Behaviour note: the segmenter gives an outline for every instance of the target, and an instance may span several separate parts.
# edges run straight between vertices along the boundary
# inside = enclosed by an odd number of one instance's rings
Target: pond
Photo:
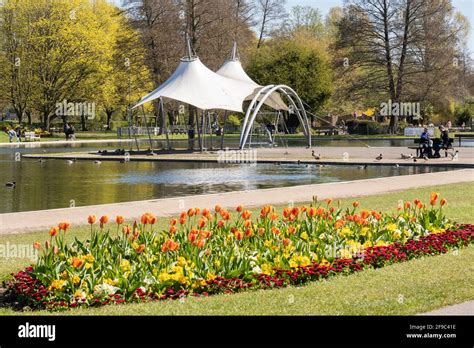
[[[62,160],[47,160],[42,163],[36,160],[23,159],[15,161],[15,152],[32,153],[70,151],[70,148],[55,148],[15,149],[0,149],[0,213],[5,213],[69,207],[72,203],[76,206],[80,206],[132,201],[189,195],[300,185],[343,181],[450,170],[446,168],[370,166],[366,169],[360,169],[356,166],[284,165],[265,164],[251,165],[237,165],[211,163],[105,162],[99,165],[89,161],[79,161],[71,165]],[[16,181],[17,185],[14,189],[6,187],[4,183]],[[90,148],[79,146],[77,150],[84,151]]]

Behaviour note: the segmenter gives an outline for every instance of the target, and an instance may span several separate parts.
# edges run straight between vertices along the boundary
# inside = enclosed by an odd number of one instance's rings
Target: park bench
[[[461,133],[457,133],[459,134],[455,134],[454,137],[459,139],[459,147],[461,147],[461,144],[462,138],[472,139],[474,138],[474,134],[472,133],[465,134]]]
[[[443,150],[445,151],[445,157],[448,157],[448,150],[452,150],[453,148],[452,144],[454,140],[453,138],[450,138],[447,146],[438,147],[435,145],[439,144],[440,140],[441,139],[434,139],[433,142],[433,146],[431,149],[428,147],[423,148],[418,144],[420,144],[421,140],[419,139],[414,139],[414,143],[419,145],[416,145],[418,146],[408,146],[408,149],[416,150],[416,157],[421,157],[421,150],[423,149],[427,149],[436,152],[432,155],[435,157],[438,157],[440,151]]]
[[[25,142],[32,141],[40,140],[40,136],[36,135],[35,132],[24,132]]]
[[[337,128],[333,127],[314,127],[313,130],[316,135],[320,135],[323,134],[326,136],[338,135],[339,134],[339,130]]]

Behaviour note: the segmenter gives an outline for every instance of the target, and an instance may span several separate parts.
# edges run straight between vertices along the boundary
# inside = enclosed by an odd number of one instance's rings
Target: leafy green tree
[[[269,41],[254,53],[247,68],[249,75],[257,82],[262,85],[277,84],[284,84],[293,88],[307,105],[312,113],[316,113],[320,111],[330,98],[332,91],[332,87],[331,70],[328,56],[318,40],[308,32],[302,31],[295,34],[291,39],[281,38],[277,38]]]

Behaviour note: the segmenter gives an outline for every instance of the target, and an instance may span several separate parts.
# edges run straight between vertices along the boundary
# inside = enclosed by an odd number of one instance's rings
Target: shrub
[[[346,121],[346,125],[348,129],[348,134],[367,135],[371,135],[382,134],[384,133],[384,129],[383,125],[378,122],[369,120],[358,120],[354,119]]]

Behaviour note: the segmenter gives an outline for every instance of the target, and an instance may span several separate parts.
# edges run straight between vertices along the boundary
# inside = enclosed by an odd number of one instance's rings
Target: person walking
[[[16,141],[17,134],[14,129],[9,129],[7,132],[7,133],[9,137],[9,142],[12,143],[14,138],[15,138]]]

